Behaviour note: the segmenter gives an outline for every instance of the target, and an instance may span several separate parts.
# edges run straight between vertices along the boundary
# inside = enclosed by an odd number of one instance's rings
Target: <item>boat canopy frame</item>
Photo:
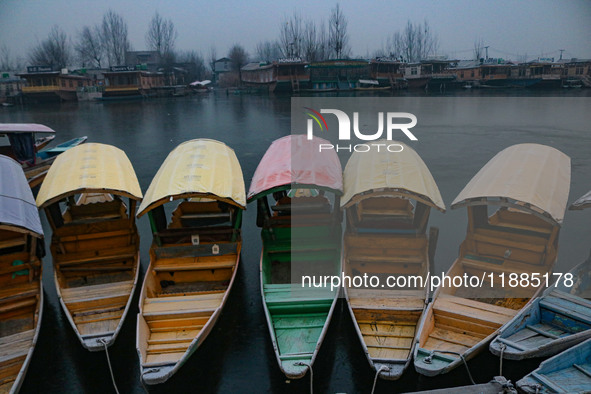
[[[83,193],[107,193],[127,198],[135,202],[142,200],[142,194],[136,174],[125,152],[111,145],[96,143],[88,143],[70,149],[58,156],[52,165],[39,191],[37,198],[37,205],[40,209],[48,207],[75,195]],[[67,179],[60,178],[67,173]],[[112,176],[117,173],[119,178]]]
[[[570,157],[556,149],[545,145],[527,143],[510,146],[498,153],[485,164],[472,178],[451,204],[452,210],[462,207],[485,206],[495,206],[511,208],[536,216],[555,226],[561,226],[566,208],[570,188],[571,164]],[[502,179],[499,174],[506,174]]]

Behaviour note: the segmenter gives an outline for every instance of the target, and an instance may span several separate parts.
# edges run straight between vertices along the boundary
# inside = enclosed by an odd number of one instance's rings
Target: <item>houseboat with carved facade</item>
[[[91,80],[88,76],[70,73],[65,68],[59,71],[55,70],[50,66],[29,66],[26,73],[16,74],[26,80],[26,86],[22,86],[22,94],[26,100],[39,102],[50,101],[77,101],[76,91],[80,88],[91,85]]]
[[[310,71],[310,82],[308,88],[303,90],[307,92],[316,93],[340,91],[349,91],[354,90],[360,86],[359,80],[369,79],[369,61],[361,59],[336,59],[312,63],[308,66]]]
[[[402,63],[396,59],[388,57],[377,57],[369,61],[369,66],[370,80],[377,81],[379,87],[388,87],[394,89],[399,89],[406,88],[406,81],[402,72]]]
[[[287,59],[280,59],[272,63],[266,62],[259,62],[249,63],[241,68],[241,82],[249,87],[261,88],[270,92],[275,92],[298,93],[302,87],[307,88],[310,79],[307,67],[308,63],[299,58],[289,58]]]
[[[138,69],[134,66],[111,66],[109,71],[104,73],[105,85],[102,100],[109,100],[128,99],[149,97],[156,95],[156,90],[165,86],[165,79],[163,74],[159,72],[149,72],[145,70]]]

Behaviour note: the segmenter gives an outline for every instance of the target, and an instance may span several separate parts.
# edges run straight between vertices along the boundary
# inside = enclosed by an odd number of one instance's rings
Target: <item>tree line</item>
[[[249,61],[271,62],[283,58],[297,58],[310,62],[332,59],[345,59],[351,57],[351,49],[348,30],[348,21],[341,6],[337,3],[331,10],[327,20],[315,21],[295,11],[280,22],[276,39],[259,41],[251,57],[241,44],[234,44],[227,54],[235,71],[239,71],[241,67]],[[46,38],[35,45],[28,53],[28,63],[35,65],[46,65],[61,69],[75,63],[88,68],[102,68],[107,66],[124,65],[126,53],[132,49],[128,36],[128,26],[123,17],[112,10],[108,10],[103,16],[101,22],[91,26],[84,26],[71,41],[65,32],[58,26],[53,27]],[[163,18],[157,11],[147,26],[145,42],[148,49],[157,52],[164,69],[170,68],[175,63],[191,63],[195,65],[195,78],[204,79],[208,73],[203,56],[195,50],[181,51],[176,49],[178,32],[172,20]],[[439,44],[436,33],[432,31],[427,21],[420,23],[413,23],[409,20],[405,26],[386,37],[384,45],[373,53],[372,57],[385,56],[408,62],[418,61],[436,53]],[[22,65],[22,61],[12,61],[8,50],[4,44],[0,49],[0,69],[9,70]],[[216,48],[212,46],[209,51],[208,62],[209,69],[213,72],[217,54]]]

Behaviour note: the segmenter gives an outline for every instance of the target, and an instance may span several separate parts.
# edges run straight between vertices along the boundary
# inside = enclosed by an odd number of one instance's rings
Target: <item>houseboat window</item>
[[[472,70],[471,73],[471,77],[474,77],[475,75],[474,70]]]
[[[65,81],[66,80],[61,80],[61,86],[64,87],[66,86]]]
[[[71,80],[69,80],[69,87],[73,87],[74,85],[73,86],[73,81]]]
[[[416,67],[412,67],[411,70],[411,75],[417,75],[417,69]]]
[[[460,74],[460,78],[464,78],[464,72],[461,72]]]

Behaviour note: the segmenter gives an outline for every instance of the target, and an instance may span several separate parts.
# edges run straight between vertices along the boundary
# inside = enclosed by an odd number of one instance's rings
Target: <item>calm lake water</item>
[[[76,103],[31,105],[24,107],[0,108],[0,122],[32,122],[46,124],[57,131],[56,142],[87,134],[89,141],[115,145],[125,151],[133,164],[144,193],[168,153],[181,142],[195,138],[211,138],[223,141],[235,150],[242,166],[247,189],[258,162],[272,141],[290,133],[290,97],[227,95],[224,91],[203,96],[116,103]],[[572,157],[572,178],[569,203],[591,188],[591,92],[584,90],[574,93],[558,91],[533,98],[530,92],[458,92],[449,96],[405,96],[400,98],[401,110],[416,114],[420,124],[413,130],[420,140],[412,145],[429,167],[448,206],[473,175],[498,151],[515,143],[534,142],[553,146]],[[287,381],[277,365],[263,312],[259,286],[260,230],[255,226],[256,210],[248,208],[243,223],[243,248],[237,279],[221,318],[208,338],[176,375],[165,384],[150,388],[149,392],[309,392],[309,374],[297,381]],[[91,353],[82,348],[60,308],[53,281],[51,256],[43,258],[45,306],[39,340],[21,392],[113,392],[105,352]],[[355,334],[345,303],[339,300],[329,331],[313,368],[315,392],[370,392],[374,377]],[[118,387],[121,393],[143,392],[135,347],[138,290],[118,340],[109,350]],[[559,262],[554,272],[564,272],[587,257],[591,244],[591,211],[567,211],[560,239]],[[455,259],[466,228],[466,211],[460,209],[431,214],[431,224],[440,228],[435,268],[445,271]],[[376,392],[400,392],[470,384],[463,366],[442,377],[428,378],[418,375],[411,366],[399,382],[378,381]],[[487,382],[498,373],[498,359],[486,352],[469,362],[469,367],[477,383]],[[505,376],[515,381],[536,367],[540,359],[524,362],[504,362]],[[151,234],[147,217],[137,221],[141,237],[142,277],[149,263],[148,252]],[[51,231],[42,214],[48,245]]]

